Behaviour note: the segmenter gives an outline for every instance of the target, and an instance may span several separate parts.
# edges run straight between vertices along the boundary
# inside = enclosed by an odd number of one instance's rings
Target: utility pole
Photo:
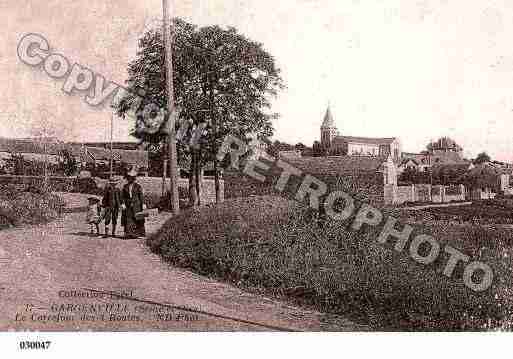
[[[163,165],[162,184],[162,196],[163,198],[166,194],[167,190],[166,189],[167,185],[166,181],[167,183],[166,177],[167,179],[167,159],[164,159],[163,161]],[[165,148],[163,151],[163,157],[165,154]]]
[[[162,0],[163,6],[163,36],[165,52],[166,79],[167,93],[167,108],[169,116],[167,125],[168,133],[168,163],[170,175],[170,206],[174,215],[179,214],[178,180],[177,155],[176,144],[175,121],[176,117],[175,113],[173,79],[173,63],[172,54],[173,28],[172,21],[170,21],[170,10],[169,3],[173,0]]]
[[[110,133],[110,178],[114,177],[113,176],[113,125],[114,121],[113,120],[114,115],[112,112],[111,116]]]

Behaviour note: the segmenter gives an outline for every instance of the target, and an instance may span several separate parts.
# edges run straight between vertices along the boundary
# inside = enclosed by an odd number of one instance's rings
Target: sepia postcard
[[[46,0],[1,0],[0,7],[4,25],[0,55],[0,332],[38,332],[41,339],[19,340],[17,351],[43,351],[52,349],[45,332],[352,332],[509,332],[513,325],[513,143],[511,136],[513,112],[513,3],[506,0],[281,0]]]

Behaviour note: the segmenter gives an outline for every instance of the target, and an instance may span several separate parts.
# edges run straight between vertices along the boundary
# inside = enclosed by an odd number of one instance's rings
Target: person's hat
[[[132,177],[137,177],[138,173],[137,172],[135,169],[131,169],[127,174],[127,176]]]
[[[90,201],[95,202],[99,202],[100,200],[99,198],[90,196],[91,197],[86,198]]]

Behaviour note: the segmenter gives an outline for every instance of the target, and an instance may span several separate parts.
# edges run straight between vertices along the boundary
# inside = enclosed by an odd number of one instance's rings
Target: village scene
[[[18,117],[30,117],[28,129],[0,137],[0,310],[0,330],[104,331],[510,331],[513,325],[513,164],[492,148],[465,149],[466,135],[438,127],[429,134],[418,134],[413,144],[405,133],[418,133],[414,121],[401,123],[404,133],[354,131],[337,111],[345,101],[342,95],[326,93],[321,101],[300,105],[318,117],[304,119],[316,129],[296,142],[275,129],[282,119],[272,104],[289,90],[281,64],[265,46],[229,24],[197,24],[184,17],[169,17],[165,11],[164,21],[143,24],[121,72],[125,82],[101,110],[93,109],[102,123],[94,140],[69,136],[65,118],[45,104],[37,103],[31,112],[24,111],[31,99],[20,100]],[[18,32],[12,52],[19,57],[15,66],[28,73],[19,86],[29,88],[31,80],[58,84],[59,109],[67,107],[67,101],[94,102],[98,85],[106,87],[108,79],[54,52],[51,38],[28,32]],[[234,143],[248,149],[235,155]],[[89,73],[94,80],[85,87]],[[68,64],[69,72],[57,73]]]

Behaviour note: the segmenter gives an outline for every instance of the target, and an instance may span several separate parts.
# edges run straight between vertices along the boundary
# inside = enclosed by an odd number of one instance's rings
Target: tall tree
[[[197,27],[180,19],[174,19],[173,57],[174,63],[173,75],[175,102],[179,109],[177,129],[183,139],[177,145],[179,162],[190,162],[195,168],[189,172],[195,177],[207,162],[214,162],[216,181],[216,198],[219,198],[219,178],[217,168],[216,154],[224,136],[231,134],[248,141],[251,134],[255,135],[261,140],[265,140],[273,134],[272,120],[278,116],[270,112],[271,100],[284,85],[274,59],[260,44],[249,39],[232,27],[225,29],[218,26]],[[155,29],[147,31],[139,41],[139,50],[134,60],[129,64],[127,85],[130,92],[119,102],[117,109],[119,115],[125,115],[131,111],[136,103],[139,110],[135,111],[137,118],[137,123],[132,135],[144,142],[156,144],[161,143],[165,140],[166,134],[162,126],[157,130],[149,130],[155,127],[146,121],[148,117],[159,118],[158,111],[154,110],[152,116],[145,116],[141,108],[148,108],[147,104],[154,104],[158,107],[165,108],[166,90],[165,84],[164,53],[161,30]],[[197,129],[201,136],[197,146],[191,146],[190,140],[194,135],[193,127]],[[179,130],[186,120],[190,125],[186,131]]]
[[[478,156],[474,159],[473,163],[476,164],[480,164],[488,162],[492,161],[491,160],[490,156],[485,152],[482,152],[477,155]]]
[[[437,151],[452,152],[457,152],[462,151],[462,147],[457,144],[454,140],[448,137],[442,137],[437,140],[433,142],[432,140],[426,147],[427,151],[431,153],[437,150]]]
[[[78,162],[71,152],[67,149],[64,149],[59,151],[59,170],[62,170],[65,176],[71,176],[75,175],[78,171]]]

